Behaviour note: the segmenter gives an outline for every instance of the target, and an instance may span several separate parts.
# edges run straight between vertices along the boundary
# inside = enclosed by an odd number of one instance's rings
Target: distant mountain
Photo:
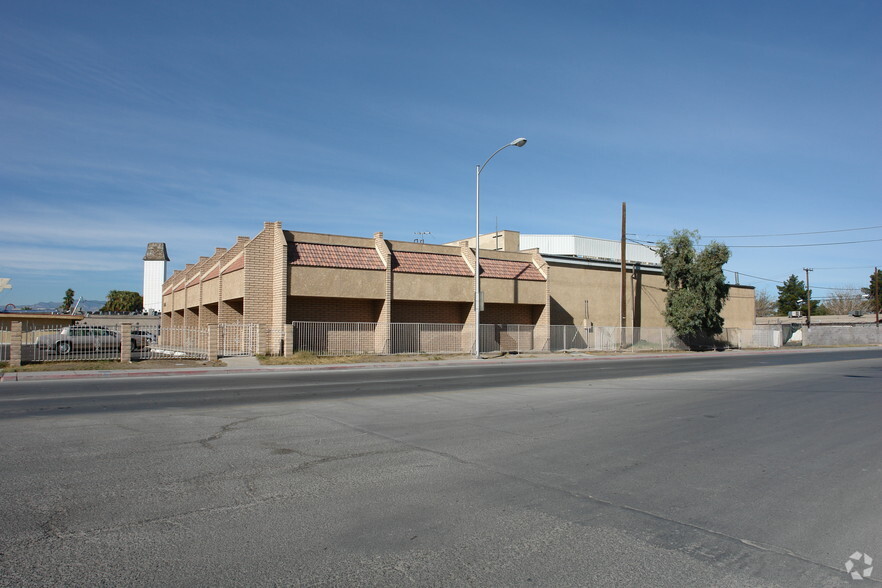
[[[77,308],[78,311],[89,312],[94,312],[99,310],[105,303],[105,301],[83,300]],[[45,310],[49,311],[58,309],[63,303],[59,301],[60,302],[40,302],[33,304],[19,306],[19,308],[28,307],[35,310]]]

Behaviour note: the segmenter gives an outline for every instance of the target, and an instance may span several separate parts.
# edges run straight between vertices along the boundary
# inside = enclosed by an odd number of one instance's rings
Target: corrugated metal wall
[[[621,244],[617,241],[585,237],[576,235],[548,235],[520,234],[520,245],[521,249],[539,248],[540,252],[551,255],[569,255],[588,258],[621,261]],[[660,259],[657,254],[647,247],[639,244],[626,243],[626,257],[628,262],[653,264],[660,265]]]

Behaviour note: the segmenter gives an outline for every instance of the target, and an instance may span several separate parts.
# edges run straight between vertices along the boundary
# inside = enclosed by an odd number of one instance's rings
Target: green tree
[[[711,242],[697,253],[694,244],[701,238],[696,231],[675,230],[672,236],[657,244],[667,288],[665,315],[666,323],[675,330],[678,335],[687,341],[721,333],[723,328],[723,319],[720,314],[724,300],[728,297],[729,286],[725,282],[722,266],[730,259],[729,247],[717,242]]]
[[[870,275],[869,288],[861,288],[862,293],[867,296],[871,312],[878,312],[882,307],[882,270],[877,269],[874,273]]]
[[[102,312],[140,312],[143,308],[143,302],[142,297],[139,293],[131,291],[123,291],[111,290],[107,295],[107,301],[101,309]]]
[[[806,287],[804,282],[798,279],[796,275],[792,275],[780,286],[776,287],[779,293],[778,300],[778,313],[784,315],[792,311],[799,311],[806,313],[808,308],[806,302],[808,297]],[[811,311],[813,315],[827,314],[821,310],[819,300],[811,300]]]
[[[66,290],[61,306],[58,309],[64,312],[70,312],[74,304],[75,296],[75,291],[70,288]]]

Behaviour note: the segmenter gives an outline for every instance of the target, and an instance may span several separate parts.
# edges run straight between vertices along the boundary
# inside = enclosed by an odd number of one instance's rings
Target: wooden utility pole
[[[879,268],[874,266],[873,271],[873,281],[876,282],[876,292],[874,297],[873,304],[876,308],[876,328],[879,329]]]
[[[621,243],[621,279],[620,306],[621,326],[624,330],[626,326],[627,309],[626,298],[626,203],[622,202],[622,220]]]
[[[811,291],[809,283],[809,272],[813,271],[813,268],[803,268],[806,273],[806,278],[807,316],[807,320],[806,324],[807,328],[810,328],[811,320]]]

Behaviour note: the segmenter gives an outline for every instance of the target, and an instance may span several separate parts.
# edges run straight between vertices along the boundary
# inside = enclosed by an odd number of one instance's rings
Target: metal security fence
[[[672,330],[659,328],[619,327],[594,327],[588,341],[593,341],[593,345],[588,350],[593,351],[622,352],[669,351],[687,349],[687,345],[674,334]]]
[[[21,361],[26,362],[120,360],[123,356],[122,349],[126,349],[128,357],[135,361],[155,359],[206,359],[212,355],[212,343],[209,327],[168,327],[131,325],[126,333],[121,326],[66,325],[62,326],[50,326],[22,324]],[[216,325],[217,338],[214,342],[214,351],[219,356],[251,355],[257,352],[260,329],[256,324]],[[0,360],[8,360],[10,353],[10,331],[0,331]],[[284,329],[273,334],[278,337],[283,350]]]
[[[22,360],[35,362],[50,361],[73,361],[120,360],[122,345],[126,346],[134,353],[141,351],[148,343],[140,338],[123,339],[120,329],[116,327],[102,327],[83,325],[52,326],[24,324],[22,330]]]
[[[535,325],[507,324],[497,324],[485,325],[481,324],[481,352],[507,352],[520,353],[534,351],[542,351],[541,346],[536,346]]]
[[[551,327],[550,338],[550,347],[552,351],[635,352],[657,351],[662,352],[686,350],[696,348],[736,348],[740,349],[781,347],[783,338],[780,330],[768,329],[725,329],[719,336],[682,340],[671,328],[609,327],[583,327],[558,325]]]
[[[329,356],[366,354],[372,355],[407,354],[466,354],[474,352],[474,329],[473,325],[442,323],[392,323],[388,324],[355,322],[313,322],[293,321],[293,350]],[[481,326],[481,352],[522,352],[548,350],[547,337],[537,337],[535,325],[515,325],[487,324]]]
[[[390,353],[395,354],[432,354],[461,353],[465,336],[470,342],[473,338],[474,328],[461,324],[404,323],[391,323],[390,328]]]
[[[219,356],[223,357],[242,356],[254,355],[258,350],[258,340],[260,332],[260,326],[257,324],[218,324],[218,342]]]
[[[7,362],[10,358],[11,334],[9,326],[5,324],[0,324],[0,362]]]
[[[205,327],[165,327],[161,329],[157,328],[153,331],[144,330],[153,334],[153,338],[149,348],[139,355],[133,354],[133,359],[165,359],[169,358],[192,359],[206,359],[209,355],[209,329]]]
[[[313,322],[297,321],[293,323],[293,351],[306,351],[319,355],[352,355],[377,354],[375,336],[377,329],[377,323],[352,322]]]
[[[550,327],[550,337],[549,342],[551,351],[573,351],[588,350],[592,347],[591,342],[593,336],[590,327],[582,327],[566,325],[555,325]]]

